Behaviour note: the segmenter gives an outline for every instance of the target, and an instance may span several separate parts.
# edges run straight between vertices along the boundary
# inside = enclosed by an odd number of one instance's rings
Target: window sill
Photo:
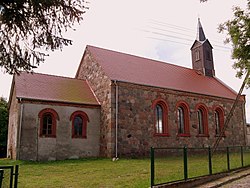
[[[207,134],[199,134],[195,137],[209,137],[209,135]]]
[[[188,133],[183,133],[185,134],[179,134],[176,136],[181,137],[190,137],[192,136]]]
[[[168,137],[171,136],[167,133],[155,133],[154,136],[157,137]]]
[[[54,135],[40,135],[40,138],[56,138],[56,136]]]
[[[219,136],[224,137],[226,137],[225,133],[221,135],[220,134],[216,134],[215,137],[221,137]]]
[[[85,136],[72,136],[73,139],[87,139],[87,137]]]

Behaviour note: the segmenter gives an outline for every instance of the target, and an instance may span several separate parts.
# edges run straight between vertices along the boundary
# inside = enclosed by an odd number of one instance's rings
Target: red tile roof
[[[15,78],[16,96],[19,98],[31,99],[35,100],[50,101],[62,102],[80,104],[95,105],[99,105],[98,102],[86,81],[76,79],[49,75],[34,73],[33,74],[24,72],[19,75],[15,75],[14,80]]]
[[[104,49],[91,46],[87,46],[87,48],[90,52],[92,56],[103,69],[106,74],[111,80],[115,80],[133,83],[146,85],[177,90],[201,94],[220,97],[232,99],[236,99],[237,93],[230,88],[219,80],[218,78],[205,76],[198,73],[195,70],[167,63],[149,59]]]

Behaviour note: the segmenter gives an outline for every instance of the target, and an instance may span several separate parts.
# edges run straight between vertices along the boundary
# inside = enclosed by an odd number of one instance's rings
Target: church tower
[[[197,37],[193,44],[191,48],[192,58],[192,65],[193,69],[198,71],[202,74],[206,76],[210,76],[211,77],[215,76],[214,64],[213,59],[213,55],[212,50],[213,48],[208,39],[206,39],[200,20],[201,19],[198,19],[197,36]]]

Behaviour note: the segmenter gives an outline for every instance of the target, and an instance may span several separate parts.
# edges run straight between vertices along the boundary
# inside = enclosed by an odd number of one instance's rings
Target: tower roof
[[[200,41],[205,41],[206,39],[205,34],[202,27],[200,20],[200,18],[198,18],[197,33],[197,39],[195,40]]]

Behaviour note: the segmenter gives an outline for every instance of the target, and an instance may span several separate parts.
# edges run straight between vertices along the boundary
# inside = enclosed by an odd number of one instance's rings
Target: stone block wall
[[[87,48],[84,55],[82,59],[78,70],[75,78],[87,80],[90,86],[95,94],[101,105],[101,121],[100,142],[101,146],[100,151],[101,156],[108,157],[112,157],[113,155],[114,139],[114,128],[111,123],[111,80],[107,76],[102,69],[102,68],[91,55]]]
[[[13,94],[11,99],[10,99],[11,101],[9,109],[9,116],[8,129],[8,133],[7,152],[7,157],[12,159],[16,159],[17,156],[16,155],[17,151],[16,150],[18,142],[17,139],[17,135],[19,134],[18,130],[20,122],[19,123],[20,118],[20,114],[21,106],[15,96],[16,96],[16,91],[17,90],[13,89]]]
[[[185,146],[192,147],[199,147],[212,146],[217,138],[215,135],[214,108],[217,106],[221,106],[224,111],[224,120],[229,112],[234,101],[233,100],[221,98],[171,90],[128,83],[120,82],[118,83],[119,93],[118,136],[118,152],[120,156],[144,156],[149,154],[150,147],[181,147]],[[237,106],[235,112],[225,133],[226,137],[222,138],[219,146],[245,145],[245,121],[244,106],[245,102],[241,101]],[[168,126],[169,136],[154,136],[154,110],[152,107],[153,101],[157,99],[162,99],[168,104]],[[177,119],[176,106],[179,101],[184,101],[188,104],[190,113],[190,137],[180,137],[177,133]],[[205,104],[208,109],[208,127],[209,137],[198,137],[198,130],[197,126],[198,122],[195,106],[200,103]],[[112,89],[112,109],[115,109],[115,87],[113,84]],[[115,111],[112,111],[112,118],[115,118]]]

